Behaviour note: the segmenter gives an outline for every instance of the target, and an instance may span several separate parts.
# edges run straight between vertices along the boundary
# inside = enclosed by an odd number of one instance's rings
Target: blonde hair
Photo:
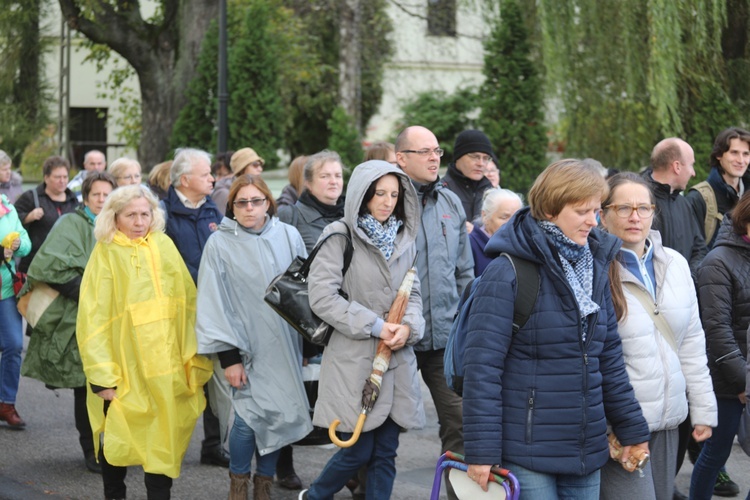
[[[117,230],[116,221],[116,216],[132,201],[139,198],[145,198],[149,203],[152,215],[151,223],[149,228],[149,232],[163,232],[165,225],[165,218],[162,210],[158,205],[158,200],[148,188],[140,184],[120,187],[116,189],[108,196],[100,213],[96,218],[95,228],[94,233],[96,240],[106,243],[111,243]]]
[[[125,169],[129,167],[135,166],[138,168],[138,172],[141,173],[142,169],[140,163],[133,159],[122,157],[115,160],[107,167],[107,171],[114,177],[116,182]]]
[[[603,200],[607,196],[609,189],[605,179],[597,168],[577,159],[563,159],[551,164],[537,177],[528,194],[528,202],[531,214],[536,220],[547,220],[551,217],[556,217],[566,205],[582,203],[594,197],[598,197]]]
[[[149,174],[148,179],[149,183],[153,186],[156,186],[167,192],[171,184],[170,172],[172,161],[170,160],[158,164],[154,166]]]

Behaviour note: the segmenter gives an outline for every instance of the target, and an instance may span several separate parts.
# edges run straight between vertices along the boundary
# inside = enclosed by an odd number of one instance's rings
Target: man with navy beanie
[[[500,167],[495,156],[490,140],[484,133],[478,130],[465,130],[457,136],[454,143],[453,162],[449,164],[447,172],[442,181],[443,185],[455,193],[460,199],[466,214],[467,228],[470,233],[475,220],[481,218],[481,207],[483,194],[488,189],[492,188],[492,184],[485,176],[485,171],[491,160]]]

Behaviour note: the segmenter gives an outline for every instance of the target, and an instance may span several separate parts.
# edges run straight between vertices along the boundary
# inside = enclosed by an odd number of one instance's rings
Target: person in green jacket
[[[96,242],[94,235],[94,222],[110,192],[115,188],[115,179],[108,172],[91,172],[83,182],[82,191],[83,205],[78,207],[75,212],[64,215],[54,226],[29,267],[27,287],[21,291],[22,295],[41,283],[47,284],[56,296],[41,316],[34,327],[22,368],[23,375],[42,381],[51,389],[62,388],[72,388],[74,392],[74,418],[86,466],[90,471],[100,473],[101,469],[95,458],[93,438],[86,405],[86,382],[75,334],[81,280],[87,263]]]

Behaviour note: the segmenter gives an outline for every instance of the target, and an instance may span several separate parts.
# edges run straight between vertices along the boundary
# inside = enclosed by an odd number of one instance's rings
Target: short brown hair
[[[244,174],[236,178],[230,188],[227,204],[227,211],[226,216],[230,218],[234,217],[233,208],[233,203],[237,196],[238,191],[244,187],[250,185],[254,185],[266,198],[269,204],[267,212],[270,217],[276,214],[276,204],[272,194],[267,185],[260,176],[256,176],[248,174]]]
[[[43,176],[50,176],[53,170],[60,167],[65,167],[68,172],[70,171],[70,164],[67,159],[59,156],[50,156],[44,161],[43,166]]]
[[[606,182],[600,171],[594,167],[585,163],[578,159],[563,159],[551,164],[537,177],[528,194],[528,202],[531,214],[536,220],[546,220],[550,217],[556,217],[566,205],[584,202],[593,197],[605,198],[609,190]]]
[[[288,181],[297,193],[297,195],[301,194],[304,189],[304,167],[309,157],[305,155],[298,156],[293,159],[288,169]]]
[[[366,149],[363,158],[363,162],[371,160],[379,160],[388,161],[389,153],[395,155],[395,148],[394,144],[386,142],[375,142]]]
[[[88,173],[83,182],[81,189],[82,200],[86,202],[94,183],[98,181],[109,183],[112,187],[113,191],[117,187],[116,182],[112,175],[105,171],[96,171]]]
[[[735,233],[740,236],[748,235],[748,224],[750,224],[750,196],[747,195],[750,193],[746,192],[732,211],[730,215],[732,222],[732,228]]]

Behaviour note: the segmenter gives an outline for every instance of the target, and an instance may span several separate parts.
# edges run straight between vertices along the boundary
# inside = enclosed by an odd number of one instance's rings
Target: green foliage
[[[470,117],[474,115],[478,105],[478,97],[475,90],[470,88],[462,88],[451,94],[441,91],[429,91],[420,93],[412,100],[404,102],[401,107],[402,119],[397,124],[393,132],[394,137],[408,126],[419,125],[427,127],[434,133],[441,146],[446,152],[446,160],[452,158],[453,144],[456,136],[463,130],[475,127],[474,120]]]
[[[188,146],[202,149],[211,152],[216,151],[217,144],[218,92],[218,73],[217,69],[219,46],[219,40],[218,23],[214,20],[209,27],[203,42],[197,65],[197,73],[188,86],[187,95],[187,103],[181,110],[175,123],[170,141],[171,149]]]
[[[20,170],[25,182],[41,182],[43,178],[42,169],[44,161],[50,156],[58,154],[59,149],[59,145],[57,141],[57,128],[53,125],[48,125],[30,141],[23,153],[23,158],[20,164]]]
[[[715,133],[730,124],[727,103],[735,76],[728,68],[724,53],[730,48],[727,21],[728,4],[741,3],[736,0],[573,0],[566,2],[540,0],[537,5],[543,43],[544,63],[550,95],[562,104],[565,115],[563,133],[566,138],[568,156],[590,156],[598,159],[608,166],[635,170],[647,163],[650,150],[660,138],[679,135],[697,144],[696,156],[700,165],[705,162],[702,143],[713,140]],[[740,39],[741,52],[747,53],[747,36]],[[747,18],[737,32],[747,34]],[[747,78],[741,84],[747,89]]]
[[[44,0],[0,0],[0,81],[0,148],[9,154],[15,164],[20,164],[24,150],[50,121],[48,109],[53,104],[49,90],[41,77],[41,61],[48,44],[40,35],[40,18],[46,7]]]
[[[276,151],[282,147],[284,118],[280,90],[278,56],[280,48],[277,39],[269,26],[272,18],[270,3],[265,0],[252,0],[248,5],[241,35],[234,43],[228,58],[231,69],[229,77],[230,103],[228,112],[229,118],[229,148],[234,150],[244,147],[253,147],[264,160],[269,168],[275,168],[278,164],[279,158]]]
[[[361,162],[363,155],[363,151],[360,138],[353,118],[347,114],[345,110],[340,106],[335,108],[327,124],[329,135],[328,149],[335,151],[339,154],[346,169],[350,171]]]
[[[542,81],[530,56],[530,47],[520,8],[516,0],[503,0],[501,8],[502,19],[496,22],[489,37],[485,42],[484,74],[485,80],[480,89],[479,96],[481,111],[478,125],[487,135],[492,143],[499,162],[502,186],[517,191],[525,192],[546,165],[545,158],[547,147],[546,131],[543,122],[543,106]]]
[[[285,26],[285,34],[288,38],[281,53],[284,106],[286,119],[286,142],[292,157],[301,154],[310,154],[322,149],[322,145],[329,142],[327,123],[339,101],[339,26],[343,0],[282,0],[283,4],[293,12],[293,16]],[[360,29],[361,33],[361,120],[364,128],[379,107],[382,97],[383,66],[393,52],[392,44],[388,37],[393,29],[390,17],[386,14],[387,0],[361,1]]]

